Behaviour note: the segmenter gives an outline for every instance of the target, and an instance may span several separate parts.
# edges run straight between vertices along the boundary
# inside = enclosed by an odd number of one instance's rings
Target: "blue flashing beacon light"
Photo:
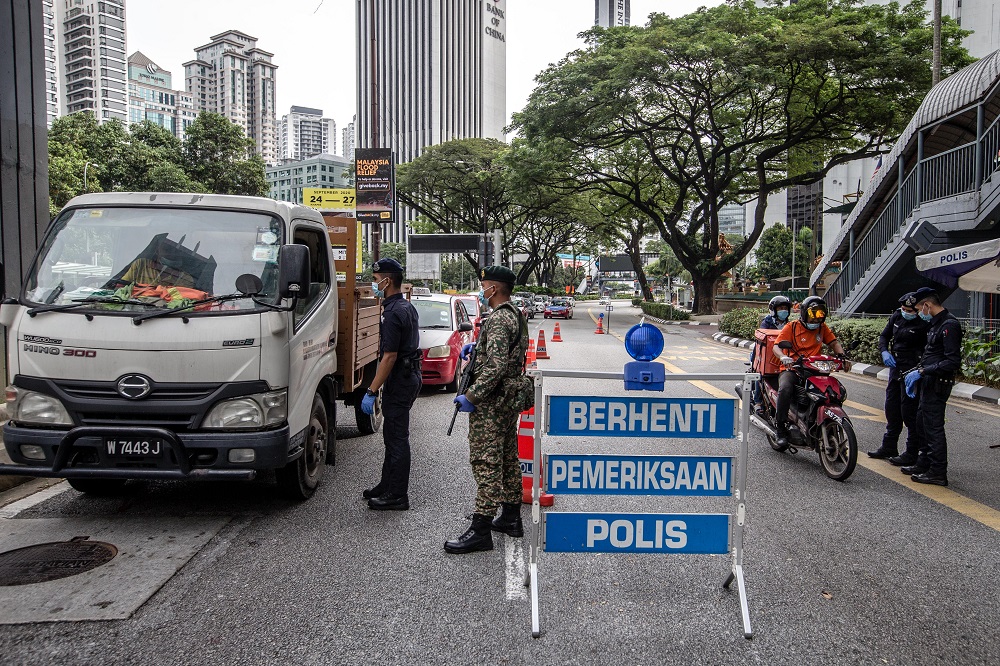
[[[625,348],[629,355],[635,360],[625,364],[624,370],[625,390],[650,390],[663,391],[665,380],[665,367],[660,363],[652,362],[662,353],[664,346],[664,338],[662,332],[656,327],[642,321],[635,325],[625,334]]]

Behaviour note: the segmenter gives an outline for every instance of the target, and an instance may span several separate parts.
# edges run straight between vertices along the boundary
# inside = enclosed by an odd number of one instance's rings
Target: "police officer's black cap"
[[[480,272],[480,280],[487,280],[506,283],[512,285],[516,283],[516,276],[512,270],[503,266],[495,265],[482,268]]]
[[[915,304],[918,304],[922,301],[930,297],[937,297],[937,291],[929,287],[922,287],[912,294],[915,300]]]
[[[385,274],[396,273],[400,274],[404,273],[403,268],[399,262],[392,258],[384,258],[372,264],[372,272]]]
[[[916,304],[915,292],[909,292],[900,297],[898,302],[902,306],[910,308],[915,308]]]

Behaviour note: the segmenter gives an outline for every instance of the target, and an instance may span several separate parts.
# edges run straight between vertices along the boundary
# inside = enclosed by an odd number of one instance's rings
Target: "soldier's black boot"
[[[494,531],[498,531],[513,537],[523,537],[523,525],[520,510],[520,503],[501,503],[500,515],[492,521],[491,526]]]
[[[454,540],[448,541],[443,545],[446,552],[452,554],[463,554],[478,551],[487,551],[493,549],[493,543],[491,527],[491,517],[479,514],[473,514],[470,528],[462,535]]]

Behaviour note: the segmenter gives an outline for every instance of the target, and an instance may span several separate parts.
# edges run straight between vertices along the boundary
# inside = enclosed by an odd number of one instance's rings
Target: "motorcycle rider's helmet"
[[[810,296],[803,300],[800,306],[800,319],[810,328],[817,328],[826,320],[828,313],[828,309],[827,305],[823,299],[817,296]]]
[[[781,295],[773,297],[769,302],[768,305],[769,312],[776,317],[776,310],[780,307],[784,307],[790,311],[792,303],[788,297]]]

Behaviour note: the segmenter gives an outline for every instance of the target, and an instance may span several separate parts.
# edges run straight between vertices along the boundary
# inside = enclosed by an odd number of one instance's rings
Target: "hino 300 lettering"
[[[8,328],[8,367],[12,381],[5,394],[10,420],[3,430],[5,447],[14,464],[0,466],[0,474],[66,478],[75,489],[92,493],[115,493],[130,479],[253,478],[261,470],[275,470],[279,486],[296,499],[311,497],[336,449],[336,399],[357,406],[375,371],[378,302],[365,302],[354,288],[354,257],[331,249],[332,230],[319,212],[300,206],[261,198],[186,194],[109,193],[80,196],[70,201],[48,230],[18,297],[0,305],[0,322]],[[380,415],[366,416],[357,409],[359,430],[368,434],[378,428]]]

